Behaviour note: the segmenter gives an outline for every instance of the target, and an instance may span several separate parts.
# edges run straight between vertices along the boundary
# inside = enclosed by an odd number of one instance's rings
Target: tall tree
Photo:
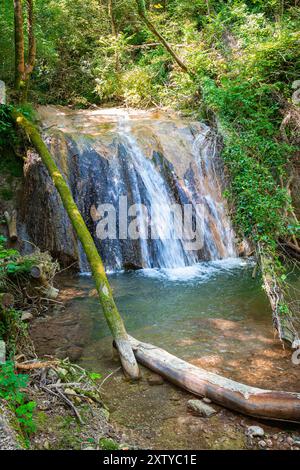
[[[26,0],[27,10],[27,24],[28,48],[27,61],[25,55],[23,21],[23,11],[22,0],[14,0],[14,13],[15,35],[15,87],[19,97],[19,101],[23,102],[27,101],[27,97],[30,77],[35,64],[36,52],[36,44],[34,32],[34,21],[33,0]]]
[[[22,5],[22,0],[14,0],[14,21],[15,29],[14,27],[15,39],[15,87],[18,92],[21,88],[25,71],[24,50],[23,18]]]
[[[120,73],[120,63],[118,47],[118,32],[115,18],[114,9],[114,4],[113,0],[108,0],[108,12],[111,24],[111,30],[112,34],[115,38],[116,42],[115,47],[116,47],[115,54],[115,67],[116,73]]]

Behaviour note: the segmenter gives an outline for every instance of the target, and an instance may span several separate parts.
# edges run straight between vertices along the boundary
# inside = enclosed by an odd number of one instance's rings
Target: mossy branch
[[[133,378],[137,378],[139,374],[139,370],[132,349],[128,340],[124,324],[114,301],[112,291],[107,278],[102,260],[98,252],[91,235],[82,217],[74,200],[69,187],[59,170],[40,134],[37,128],[31,123],[20,113],[12,109],[12,116],[18,127],[25,131],[28,137],[38,153],[42,161],[46,167],[53,182],[60,195],[64,207],[68,215],[89,262],[99,298],[105,317],[118,349],[123,367],[126,373]]]

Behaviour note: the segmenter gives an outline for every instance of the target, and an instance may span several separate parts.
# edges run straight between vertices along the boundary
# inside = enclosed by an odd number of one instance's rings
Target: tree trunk
[[[8,228],[9,238],[11,242],[15,242],[18,240],[17,229],[17,211],[15,210],[13,210],[11,214],[11,215],[6,211],[5,210],[4,215]]]
[[[36,43],[34,33],[34,19],[33,4],[33,0],[26,0],[27,4],[27,21],[28,43],[28,59],[25,65],[25,70],[24,85],[22,91],[21,101],[26,103],[28,93],[29,85],[31,74],[34,68],[36,56]]]
[[[15,89],[19,92],[23,85],[24,76],[25,72],[24,51],[24,44],[23,23],[22,0],[14,0],[14,15],[15,49]]]
[[[117,43],[118,33],[116,24],[115,19],[113,5],[113,0],[109,0],[108,3],[108,11],[111,23],[111,27],[112,33],[116,39],[116,47],[118,47]],[[115,65],[116,73],[118,74],[120,71],[120,64],[119,53],[117,49],[116,48],[115,55]]]
[[[213,373],[207,371],[184,361],[153,345],[140,342],[130,336],[130,341],[136,356],[139,362],[180,387],[196,395],[209,398],[216,403],[244,414],[255,417],[265,419],[278,420],[294,422],[300,423],[300,394],[288,392],[267,390],[245,385]]]
[[[165,48],[173,58],[175,61],[184,72],[189,74],[192,75],[192,74],[188,69],[186,65],[183,62],[177,55],[172,48],[164,38],[159,32],[150,20],[148,19],[144,0],[136,0],[139,15],[150,31],[158,38],[160,42]]]
[[[32,73],[35,64],[36,54],[36,43],[34,33],[34,17],[33,4],[33,0],[27,0],[27,5],[28,17],[27,21],[28,41],[28,60],[26,66],[26,74],[29,75]]]
[[[18,126],[25,132],[36,149],[47,169],[51,178],[61,197],[62,202],[77,235],[85,252],[91,268],[100,302],[107,322],[115,341],[124,371],[133,379],[138,378],[139,374],[138,366],[129,341],[125,327],[114,301],[111,288],[108,282],[103,264],[92,237],[73,199],[72,194],[68,186],[41,137],[36,127],[32,124],[21,114],[14,110],[12,116]]]
[[[22,0],[14,0],[15,45],[15,88],[19,95],[19,102],[26,102],[27,98],[30,78],[32,72],[35,64],[36,52],[36,43],[34,33],[34,23],[33,0],[26,0],[27,8],[27,22],[28,44],[28,59],[25,64],[25,53],[24,42],[23,23]]]
[[[265,291],[269,300],[271,306],[273,319],[273,324],[278,333],[279,339],[288,343],[291,347],[296,348],[300,345],[299,337],[293,323],[293,315],[285,301],[284,297],[285,297],[277,275],[274,270],[274,260],[261,245],[258,245],[259,255],[263,281]]]
[[[44,267],[42,265],[38,266],[36,265],[31,267],[30,271],[30,275],[39,282],[42,287],[42,292],[45,297],[49,299],[53,300],[57,298],[59,293],[59,289],[56,289],[54,286],[50,284],[48,279],[47,276],[44,271]]]

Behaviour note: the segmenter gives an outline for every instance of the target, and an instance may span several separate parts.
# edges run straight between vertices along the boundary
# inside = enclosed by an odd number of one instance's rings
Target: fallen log
[[[136,358],[140,363],[182,388],[196,395],[206,397],[218,404],[225,407],[249,416],[263,419],[287,421],[300,423],[300,393],[266,390],[246,385],[207,371],[180,359],[164,350],[153,345],[141,342],[129,336],[131,345],[135,354]]]
[[[13,210],[11,214],[11,215],[6,211],[5,210],[4,215],[8,228],[9,238],[11,242],[15,242],[18,240],[17,229],[17,211],[15,210]]]
[[[52,360],[54,361],[37,362],[25,363],[15,363],[15,367],[20,370],[33,370],[37,369],[54,367],[58,365],[60,361],[56,360]]]
[[[59,294],[59,289],[57,289],[51,285],[48,281],[47,276],[43,271],[43,266],[41,266],[35,265],[31,267],[30,274],[33,278],[39,281],[39,282],[43,287],[43,292],[46,298],[51,299],[53,300],[57,298]]]

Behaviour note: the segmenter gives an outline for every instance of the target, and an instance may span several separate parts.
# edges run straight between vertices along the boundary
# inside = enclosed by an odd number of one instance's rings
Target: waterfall
[[[91,111],[72,111],[62,108],[41,107],[40,112],[45,129],[45,139],[60,168],[70,185],[74,198],[92,234],[107,270],[116,270],[138,268],[180,268],[193,265],[201,260],[215,260],[236,256],[234,234],[227,212],[227,206],[222,194],[224,188],[222,163],[218,155],[217,141],[210,128],[202,124],[159,113],[115,109]],[[39,204],[38,193],[43,185],[46,190],[54,192],[52,183],[39,167],[33,165],[26,178],[28,198],[33,196],[37,202],[35,206],[36,216],[43,218],[42,211],[52,214],[47,229],[52,236],[43,238],[42,247],[62,258],[64,245],[68,245],[68,253],[72,252],[72,257],[79,260],[81,270],[89,269],[81,248],[74,240],[63,209],[54,196],[50,199],[49,208]],[[26,228],[34,242],[40,241],[39,226]],[[32,184],[32,180],[37,179],[38,173],[39,187]],[[69,239],[65,241],[61,233],[69,233]],[[43,220],[43,233],[48,222]],[[51,199],[56,206],[51,206]],[[48,238],[51,246],[47,246]]]

